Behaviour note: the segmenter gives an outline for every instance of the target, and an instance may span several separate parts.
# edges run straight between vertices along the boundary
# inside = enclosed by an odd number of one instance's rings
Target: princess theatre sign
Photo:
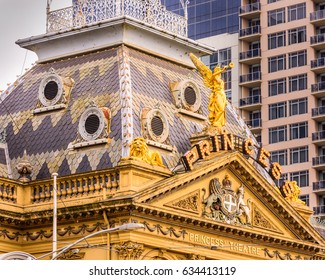
[[[227,133],[223,133],[223,134],[212,136],[206,139],[202,140],[196,144],[187,152],[182,156],[181,160],[186,170],[189,171],[193,169],[193,164],[199,160],[208,158],[212,154],[221,151],[239,151],[246,155],[250,156],[264,168],[266,169],[272,178],[272,179],[276,180],[280,178],[282,171],[280,164],[276,162],[271,162],[270,158],[270,154],[267,150],[262,147],[257,147],[254,143],[250,138],[246,139],[242,138],[242,137]]]

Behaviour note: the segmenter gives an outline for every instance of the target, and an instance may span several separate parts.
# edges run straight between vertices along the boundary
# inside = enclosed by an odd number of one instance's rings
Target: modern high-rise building
[[[314,211],[316,217],[321,219],[325,217],[325,60],[325,1],[320,0],[300,1],[263,0],[221,1],[216,0],[196,1],[189,2],[188,17],[189,21],[188,28],[190,37],[215,47],[218,51],[211,56],[202,57],[202,60],[212,68],[218,63],[224,63],[225,58],[234,61],[238,68],[227,77],[227,72],[224,77],[228,82],[227,93],[234,106],[238,107],[241,115],[260,143],[271,152],[271,159],[280,163],[283,168],[283,177],[277,182],[280,186],[284,180],[295,180],[302,188],[300,196]],[[182,10],[178,0],[165,1],[168,8],[176,12]]]
[[[317,0],[309,1],[276,1],[272,0],[252,1],[243,0],[240,8],[239,57],[241,74],[239,78],[240,92],[240,109],[244,118],[264,147],[271,151],[271,159],[280,163],[283,167],[283,174],[279,184],[286,180],[292,180],[297,181],[302,190],[300,196],[314,211],[315,216],[321,218],[325,217],[325,94],[325,35],[325,2]]]
[[[193,0],[188,2],[188,37],[196,40],[221,34],[230,33],[238,33],[239,21],[238,12],[239,14],[240,0],[227,1],[223,0]],[[165,4],[168,9],[179,14],[182,14],[183,10],[182,6],[179,0],[162,0],[161,2]]]

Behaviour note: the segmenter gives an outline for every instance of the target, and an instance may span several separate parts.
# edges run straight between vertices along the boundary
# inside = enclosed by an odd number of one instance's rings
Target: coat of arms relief
[[[248,199],[245,203],[244,196],[244,186],[240,185],[237,191],[233,190],[232,182],[227,174],[221,182],[220,182],[219,178],[214,178],[210,180],[209,187],[209,193],[207,197],[203,201],[204,207],[202,215],[216,221],[223,221],[229,224],[240,224],[250,226],[252,225],[251,218],[251,199]],[[206,193],[205,189],[202,190]]]

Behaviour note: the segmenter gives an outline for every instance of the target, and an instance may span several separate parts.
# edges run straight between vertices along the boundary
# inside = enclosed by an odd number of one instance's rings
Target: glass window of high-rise
[[[241,4],[241,0],[224,1],[226,0],[191,0],[188,5],[188,37],[196,40],[225,33],[236,33],[239,29],[239,8]],[[178,14],[184,15],[180,0],[161,0],[161,3],[166,6],[168,10],[172,11]]]
[[[268,26],[273,26],[278,24],[285,23],[285,8],[279,8],[281,9],[271,10],[273,11],[268,11]]]

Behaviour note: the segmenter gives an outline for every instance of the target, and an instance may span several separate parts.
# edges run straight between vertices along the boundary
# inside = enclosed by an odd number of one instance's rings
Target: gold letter
[[[229,150],[227,149],[234,150],[234,138],[232,134],[222,134],[221,141],[223,151],[224,150]]]
[[[194,150],[193,147],[190,151],[186,152],[182,158],[186,169],[188,170],[192,170],[193,168],[193,164],[197,159],[198,161],[198,154],[192,150]]]
[[[196,145],[198,153],[200,159],[203,159],[210,155],[210,144],[207,140],[203,140],[201,141],[197,144]]]
[[[251,155],[253,152],[254,143],[253,142],[249,137],[248,140],[247,138],[243,144],[243,153],[249,155]]]
[[[270,157],[270,154],[266,149],[262,148],[259,151],[257,160],[265,169],[268,165],[268,163],[266,161],[266,159]]]
[[[275,162],[276,163],[272,163],[269,173],[273,180],[277,180],[280,179],[282,171],[282,169],[279,163]]]
[[[219,151],[219,147],[218,136],[212,136],[211,138],[212,146],[212,150],[213,152],[217,152]]]

